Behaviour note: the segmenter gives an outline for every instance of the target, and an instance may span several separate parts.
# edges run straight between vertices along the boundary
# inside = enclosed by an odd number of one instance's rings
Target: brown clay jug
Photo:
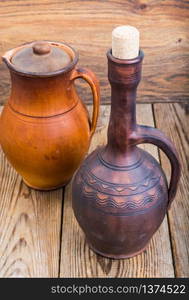
[[[156,129],[148,126],[137,125],[135,111],[136,107],[135,103],[137,86],[141,77],[141,71],[143,56],[143,52],[140,51],[138,57],[131,59],[119,59],[114,57],[110,49],[107,54],[108,62],[108,76],[112,91],[111,100],[111,112],[108,131],[108,142],[106,146],[100,147],[90,154],[82,164],[80,168],[77,172],[73,184],[73,209],[77,220],[84,232],[90,247],[96,252],[104,256],[112,258],[124,258],[131,257],[138,254],[145,249],[152,236],[159,227],[163,220],[167,210],[171,203],[175,195],[180,174],[180,166],[177,153],[173,145],[163,133]],[[169,158],[172,168],[171,178],[169,188],[163,171],[158,162],[147,152],[136,146],[143,143],[151,143],[162,149]]]
[[[3,150],[11,164],[22,177],[25,183],[29,186],[36,189],[47,190],[54,189],[67,183],[83,159],[88,149],[91,138],[95,130],[98,115],[99,105],[99,87],[98,82],[94,74],[89,70],[80,68],[76,70],[76,65],[78,61],[78,55],[68,44],[46,41],[38,41],[25,44],[7,52],[3,57],[4,62],[6,63],[10,71],[12,86],[11,94],[9,99],[3,110],[0,120],[0,140]],[[74,84],[75,79],[82,78],[87,81],[91,88],[93,95],[93,111],[92,122],[89,119],[88,113],[77,93]]]

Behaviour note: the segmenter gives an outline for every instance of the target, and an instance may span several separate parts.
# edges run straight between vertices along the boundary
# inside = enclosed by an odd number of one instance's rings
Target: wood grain
[[[62,189],[52,192],[38,192],[30,189],[23,183],[21,179],[9,164],[0,150],[0,277],[58,277],[59,269],[59,260],[61,221],[62,195]]]
[[[177,277],[189,277],[189,174],[188,170],[189,162],[189,141],[188,137],[189,127],[189,109],[188,105],[172,104],[155,104],[154,106],[155,118],[157,127],[164,131],[171,139],[175,145],[179,153],[182,167],[182,171],[181,178],[178,190],[177,195],[168,214],[170,230],[173,252],[174,263],[175,267],[175,273]],[[170,177],[170,168],[168,160],[161,151],[161,159],[162,165],[165,171],[169,179]]]
[[[101,89],[102,103],[110,103],[110,90],[107,78],[107,71],[106,52],[111,45],[111,33],[112,29],[119,25],[128,24],[135,26],[141,31],[141,47],[145,53],[142,82],[139,88],[138,101],[145,102],[188,101],[189,85],[188,66],[189,58],[189,33],[188,29],[189,21],[189,2],[184,0],[133,0],[135,1],[123,0],[92,1],[74,0],[55,1],[49,0],[7,0],[5,1],[0,1],[0,28],[1,32],[0,51],[0,56],[7,50],[20,44],[34,40],[46,39],[58,41],[66,41],[80,52],[80,66],[91,68],[97,75],[100,79]],[[4,64],[0,64],[0,103],[5,102],[10,92],[10,80],[8,72]],[[91,102],[92,98],[90,90],[85,83],[79,81],[78,86],[82,98],[87,102]]]
[[[158,232],[154,236],[145,252],[138,256],[130,259],[120,260],[115,260],[104,258],[91,251],[85,241],[84,236],[79,227],[73,215],[71,204],[71,183],[66,187],[64,203],[64,212],[62,238],[61,254],[60,277],[174,277],[174,273],[167,221],[166,217]],[[101,113],[95,136],[94,136],[90,150],[91,151],[95,149],[97,145],[105,143],[106,137],[106,133],[110,109],[109,106],[101,106]],[[145,124],[153,126],[153,117],[151,107],[151,105],[138,105],[137,109],[138,123]],[[141,147],[147,150],[158,159],[158,155],[157,150],[154,146],[145,144],[147,145]]]

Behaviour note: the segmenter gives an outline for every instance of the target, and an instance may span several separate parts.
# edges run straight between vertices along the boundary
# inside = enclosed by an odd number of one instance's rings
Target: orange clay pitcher
[[[78,55],[70,46],[64,43],[51,42],[47,41],[39,41],[26,44],[9,51],[4,54],[3,59],[9,68],[12,82],[12,88],[10,98],[5,106],[0,119],[0,140],[3,150],[11,164],[22,177],[25,183],[29,186],[36,189],[47,190],[53,189],[64,185],[70,180],[74,172],[78,167],[83,159],[88,149],[91,137],[95,130],[98,115],[99,105],[99,87],[98,82],[95,76],[90,70],[84,69],[76,69],[76,65],[78,61]],[[78,78],[82,78],[88,82],[92,90],[94,107],[93,112],[92,121],[89,120],[88,112],[79,97],[74,86],[74,80]]]

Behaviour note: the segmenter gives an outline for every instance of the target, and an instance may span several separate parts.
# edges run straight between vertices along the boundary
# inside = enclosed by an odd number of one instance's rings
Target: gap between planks
[[[146,251],[136,257],[129,259],[115,260],[101,257],[90,250],[86,243],[85,238],[74,217],[71,205],[71,183],[65,188],[64,205],[64,212],[62,236],[61,256],[60,277],[141,277],[174,277],[174,272],[168,225],[166,216],[160,228],[152,239]],[[93,138],[89,153],[92,151],[99,145],[106,143],[106,134],[109,118],[110,110],[110,106],[106,105],[102,105],[96,132]],[[152,108],[150,104],[141,104],[137,106],[137,115],[138,123],[154,126]],[[158,160],[158,153],[156,147],[152,145],[146,144],[141,146],[144,149],[148,151]],[[91,111],[91,106],[89,106],[89,110]]]
[[[20,177],[12,168],[1,153],[1,161],[0,172],[1,176],[0,199],[0,277],[58,277],[60,246],[61,213],[62,201],[62,189],[50,192],[41,192],[32,190],[25,185]]]
[[[168,221],[170,233],[174,264],[176,277],[189,277],[189,200],[189,182],[188,163],[189,159],[188,154],[188,148],[189,140],[188,142],[189,123],[188,104],[176,104],[154,104],[155,121],[158,128],[164,132],[173,142],[179,154],[181,163],[181,177],[178,188],[177,194],[171,208],[168,212]],[[168,178],[170,178],[170,165],[168,159],[161,150],[160,152],[160,158],[162,166]]]
[[[11,166],[6,159],[0,148],[0,277],[54,277],[58,277],[59,273],[59,266],[61,230],[62,218],[61,214],[62,208],[62,189],[49,192],[40,192],[29,188],[23,183],[21,178]]]

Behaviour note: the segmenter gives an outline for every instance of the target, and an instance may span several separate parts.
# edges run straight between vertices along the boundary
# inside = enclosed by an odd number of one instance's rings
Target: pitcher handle
[[[137,125],[137,131],[134,133],[135,137],[134,135],[135,144],[149,143],[158,146],[167,156],[168,157],[171,164],[171,175],[170,184],[168,190],[168,208],[170,208],[170,206],[176,194],[177,189],[181,171],[181,168],[178,156],[178,154],[172,142],[159,130],[155,128],[148,126]]]
[[[99,83],[96,76],[95,75],[92,71],[86,68],[77,68],[79,69],[75,69],[72,74],[71,80],[76,80],[74,79],[80,78],[84,79],[90,86],[92,91],[93,97],[93,111],[91,125],[91,138],[94,133],[96,128],[99,111],[99,104],[100,94]]]

